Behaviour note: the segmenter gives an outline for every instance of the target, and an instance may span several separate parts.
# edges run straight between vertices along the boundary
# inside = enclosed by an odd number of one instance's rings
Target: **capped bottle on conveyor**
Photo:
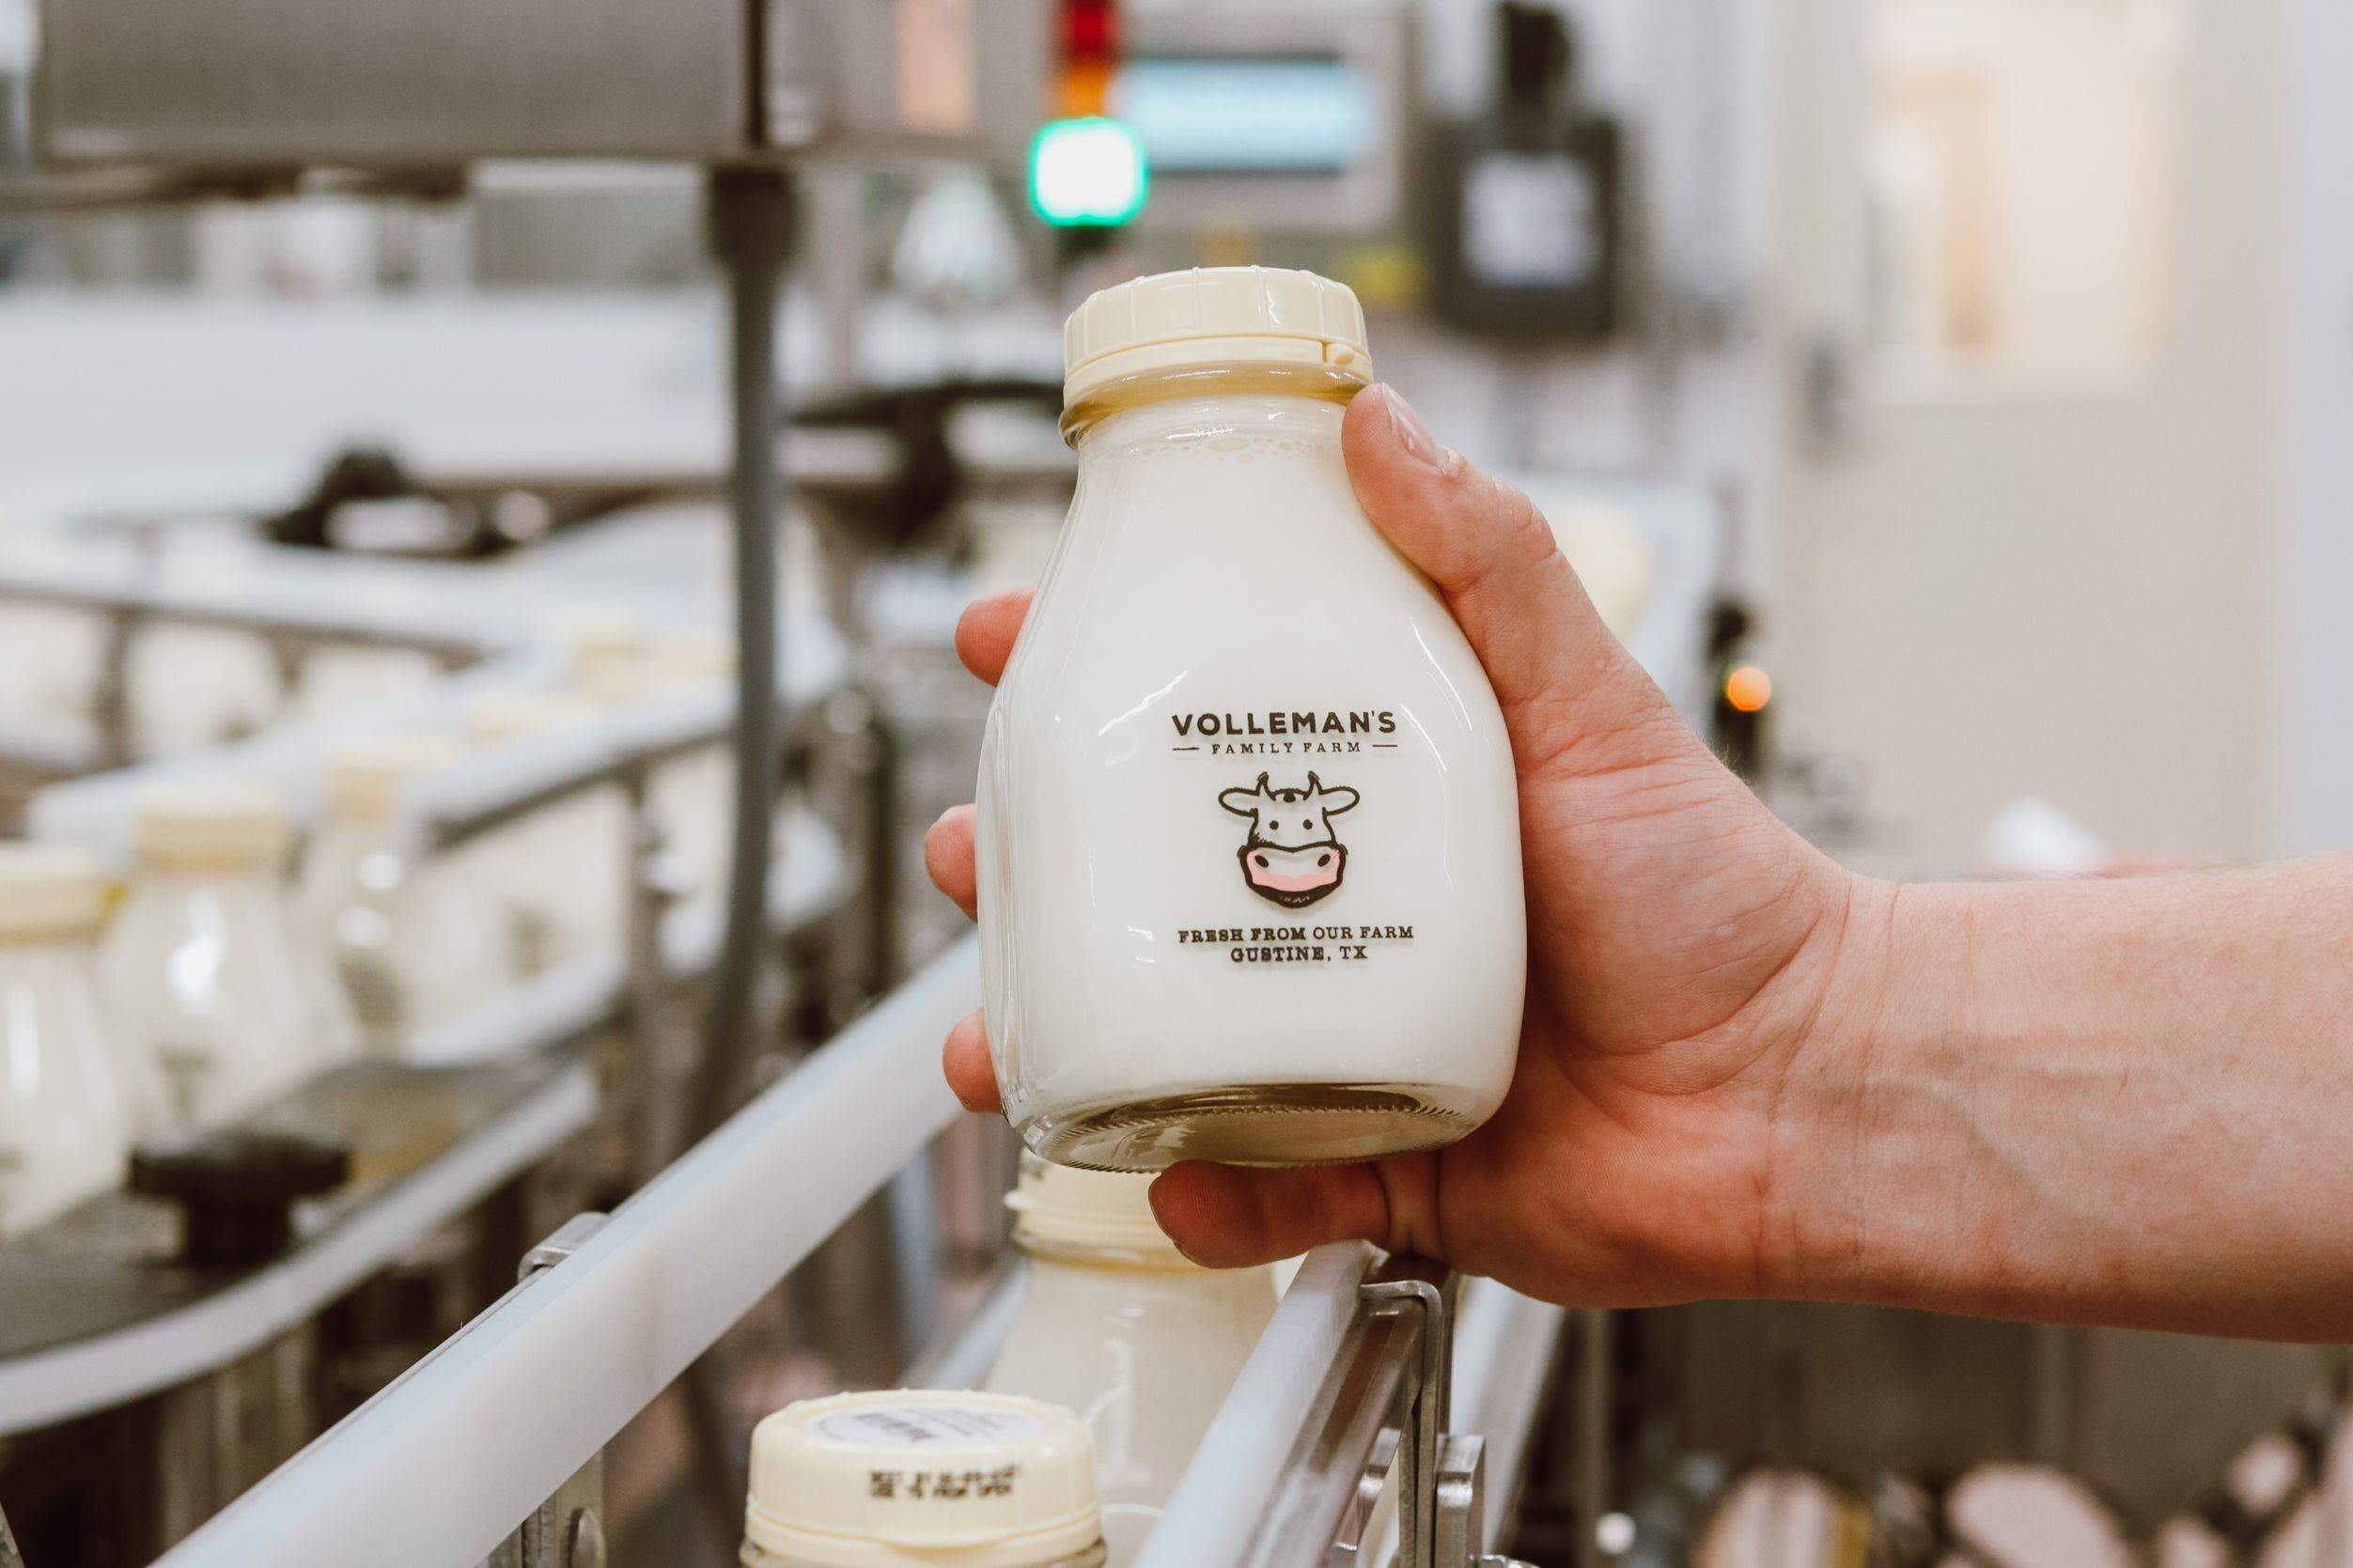
[[[1021,1305],[985,1388],[1045,1400],[1082,1413],[1095,1440],[1097,1486],[1111,1568],[1121,1568],[1140,1552],[1218,1410],[1271,1317],[1279,1295],[1272,1267],[1213,1271],[1190,1262],[1161,1231],[1148,1203],[1149,1175],[1087,1172],[1023,1156],[1018,1188],[1006,1201],[1015,1217],[1013,1240],[1026,1257]]]
[[[96,856],[64,845],[0,843],[0,1240],[23,1233],[120,1182],[132,1141],[160,1115],[160,1083],[108,1026],[94,982],[94,945],[110,893]]]
[[[905,1390],[847,1394],[798,1403],[763,1420],[754,1432],[741,1564],[747,1568],[1100,1568],[1104,1562],[1088,1430],[1071,1412],[1038,1401],[991,1393]]]
[[[349,736],[331,746],[326,761],[326,815],[304,862],[304,899],[359,1020],[365,1044],[374,1053],[397,1056],[418,1032],[458,1020],[491,1002],[516,978],[510,941],[486,890],[474,880],[474,863],[460,856],[428,858],[412,840],[400,814],[403,793],[457,763],[461,743],[452,735],[417,731]]]
[[[130,1040],[156,1059],[167,1087],[173,1119],[205,1126],[231,1121],[358,1051],[358,1026],[319,940],[290,920],[283,879],[291,833],[283,798],[267,784],[192,781],[154,786],[136,801],[134,821],[139,876],[102,951],[101,971]]]
[[[991,708],[978,787],[977,852],[987,1023],[1003,1101],[1029,1148],[1060,1164],[1138,1172],[1191,1158],[1277,1166],[1359,1160],[1449,1144],[1486,1120],[1509,1088],[1525,984],[1525,927],[1513,755],[1498,705],[1478,660],[1437,594],[1369,521],[1352,489],[1340,446],[1346,408],[1373,378],[1363,314],[1348,287],[1308,272],[1223,267],[1143,278],[1093,295],[1067,322],[1065,430],[1079,453],[1078,492]]]

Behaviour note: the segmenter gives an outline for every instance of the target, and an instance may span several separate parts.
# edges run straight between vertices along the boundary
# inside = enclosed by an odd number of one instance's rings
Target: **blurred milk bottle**
[[[1151,1176],[1105,1173],[1052,1165],[1024,1154],[1018,1190],[1006,1201],[1016,1215],[1014,1240],[1028,1258],[1021,1306],[985,1387],[1066,1405],[1083,1418],[1096,1441],[1098,1487],[1111,1564],[1124,1564],[1138,1553],[1274,1310],[1278,1295],[1271,1268],[1213,1272],[1189,1262],[1160,1230],[1147,1203]]]
[[[799,1403],[763,1420],[754,1432],[741,1565],[751,1568],[1103,1568],[1105,1558],[1094,1489],[1088,1432],[1071,1412],[1037,1401],[976,1392],[905,1391],[848,1394]]]
[[[290,921],[281,875],[290,838],[284,801],[266,784],[189,781],[156,786],[139,800],[134,817],[140,877],[106,943],[102,971],[117,1014],[135,1043],[151,1051],[162,1065],[176,1119],[210,1124],[231,1120],[356,1051],[357,1027],[319,944],[301,940]]]
[[[413,1034],[466,1016],[492,1001],[513,979],[507,949],[491,901],[457,861],[422,859],[406,840],[398,808],[405,789],[452,766],[461,754],[458,739],[436,732],[351,737],[334,745],[327,759],[327,815],[305,861],[304,896],[358,1017],[365,1046],[378,1054],[397,1054]]]
[[[662,831],[666,859],[678,870],[688,898],[718,897],[725,890],[730,865],[733,789],[732,751],[722,739],[667,761],[655,771],[649,788],[650,810]],[[633,658],[612,658],[582,667],[581,687],[592,700],[616,711],[690,698],[731,688],[737,665],[733,640],[716,633],[672,629],[650,638]]]
[[[151,1109],[143,1096],[153,1088],[108,1029],[98,1001],[93,948],[106,901],[106,885],[95,856],[66,845],[0,844],[0,1239],[24,1232],[120,1181],[131,1143]]]
[[[617,786],[602,785],[575,794],[480,836],[462,850],[473,880],[497,907],[515,972],[527,977],[589,954],[619,952],[624,942],[626,859],[629,827],[626,801]],[[485,753],[502,753],[527,769],[534,764],[527,752],[553,753],[584,737],[598,717],[595,703],[579,693],[537,688],[512,688],[484,693],[466,709],[467,737]]]

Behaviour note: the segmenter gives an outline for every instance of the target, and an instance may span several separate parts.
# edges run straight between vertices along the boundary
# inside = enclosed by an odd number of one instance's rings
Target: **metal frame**
[[[1382,1544],[1364,1537],[1371,1503],[1393,1474],[1398,1498],[1395,1568],[1473,1568],[1504,1560],[1490,1556],[1483,1437],[1449,1430],[1457,1357],[1453,1332],[1466,1282],[1424,1259],[1380,1259],[1363,1244],[1339,1244],[1311,1254],[1205,1438],[1136,1568],[1344,1568],[1372,1555]],[[1540,1309],[1528,1319],[1482,1311],[1483,1328],[1522,1338],[1542,1360],[1562,1321],[1556,1309]],[[1515,1453],[1525,1452],[1525,1427],[1504,1434]]]
[[[115,582],[67,582],[38,574],[0,570],[0,603],[65,610],[90,615],[102,624],[101,650],[90,703],[97,732],[94,751],[80,754],[71,748],[0,740],[0,761],[42,777],[69,778],[129,766],[132,762],[129,662],[139,632],[156,625],[250,633],[268,647],[286,689],[290,690],[309,654],[328,647],[413,651],[450,671],[489,660],[506,650],[502,642],[433,627],[355,621],[348,610],[257,609],[133,581]]]

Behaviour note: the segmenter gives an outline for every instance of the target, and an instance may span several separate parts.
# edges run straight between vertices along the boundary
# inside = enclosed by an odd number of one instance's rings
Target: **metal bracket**
[[[518,1281],[526,1281],[570,1257],[605,1225],[610,1217],[600,1211],[586,1211],[574,1216],[525,1252],[518,1269]]]
[[[1442,1436],[1447,1421],[1452,1352],[1450,1317],[1443,1291],[1431,1280],[1412,1278],[1366,1282],[1360,1295],[1373,1310],[1416,1313],[1420,1319],[1417,1368],[1405,1418],[1409,1424],[1398,1450],[1396,1468],[1399,1501],[1397,1568],[1457,1568],[1438,1554],[1434,1505]]]
[[[1485,1438],[1475,1435],[1446,1435],[1441,1443],[1433,1491],[1434,1561],[1447,1568],[1478,1564],[1483,1557],[1484,1529]]]
[[[600,1452],[576,1472],[523,1521],[520,1529],[495,1547],[480,1568],[607,1568],[608,1549],[601,1519],[603,1501],[602,1456]],[[608,1221],[607,1214],[593,1211],[577,1214],[526,1252],[518,1268],[519,1283],[524,1284],[570,1257]]]

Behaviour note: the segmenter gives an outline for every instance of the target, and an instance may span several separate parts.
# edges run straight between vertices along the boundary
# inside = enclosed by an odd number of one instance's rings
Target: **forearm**
[[[1977,1312],[2308,1339],[2353,1338],[2353,860],[2143,881],[1906,887],[1862,884],[1840,940],[1835,980],[1815,1032],[1796,1053],[1775,1119],[1769,1221],[1781,1234],[1786,1292]]]

